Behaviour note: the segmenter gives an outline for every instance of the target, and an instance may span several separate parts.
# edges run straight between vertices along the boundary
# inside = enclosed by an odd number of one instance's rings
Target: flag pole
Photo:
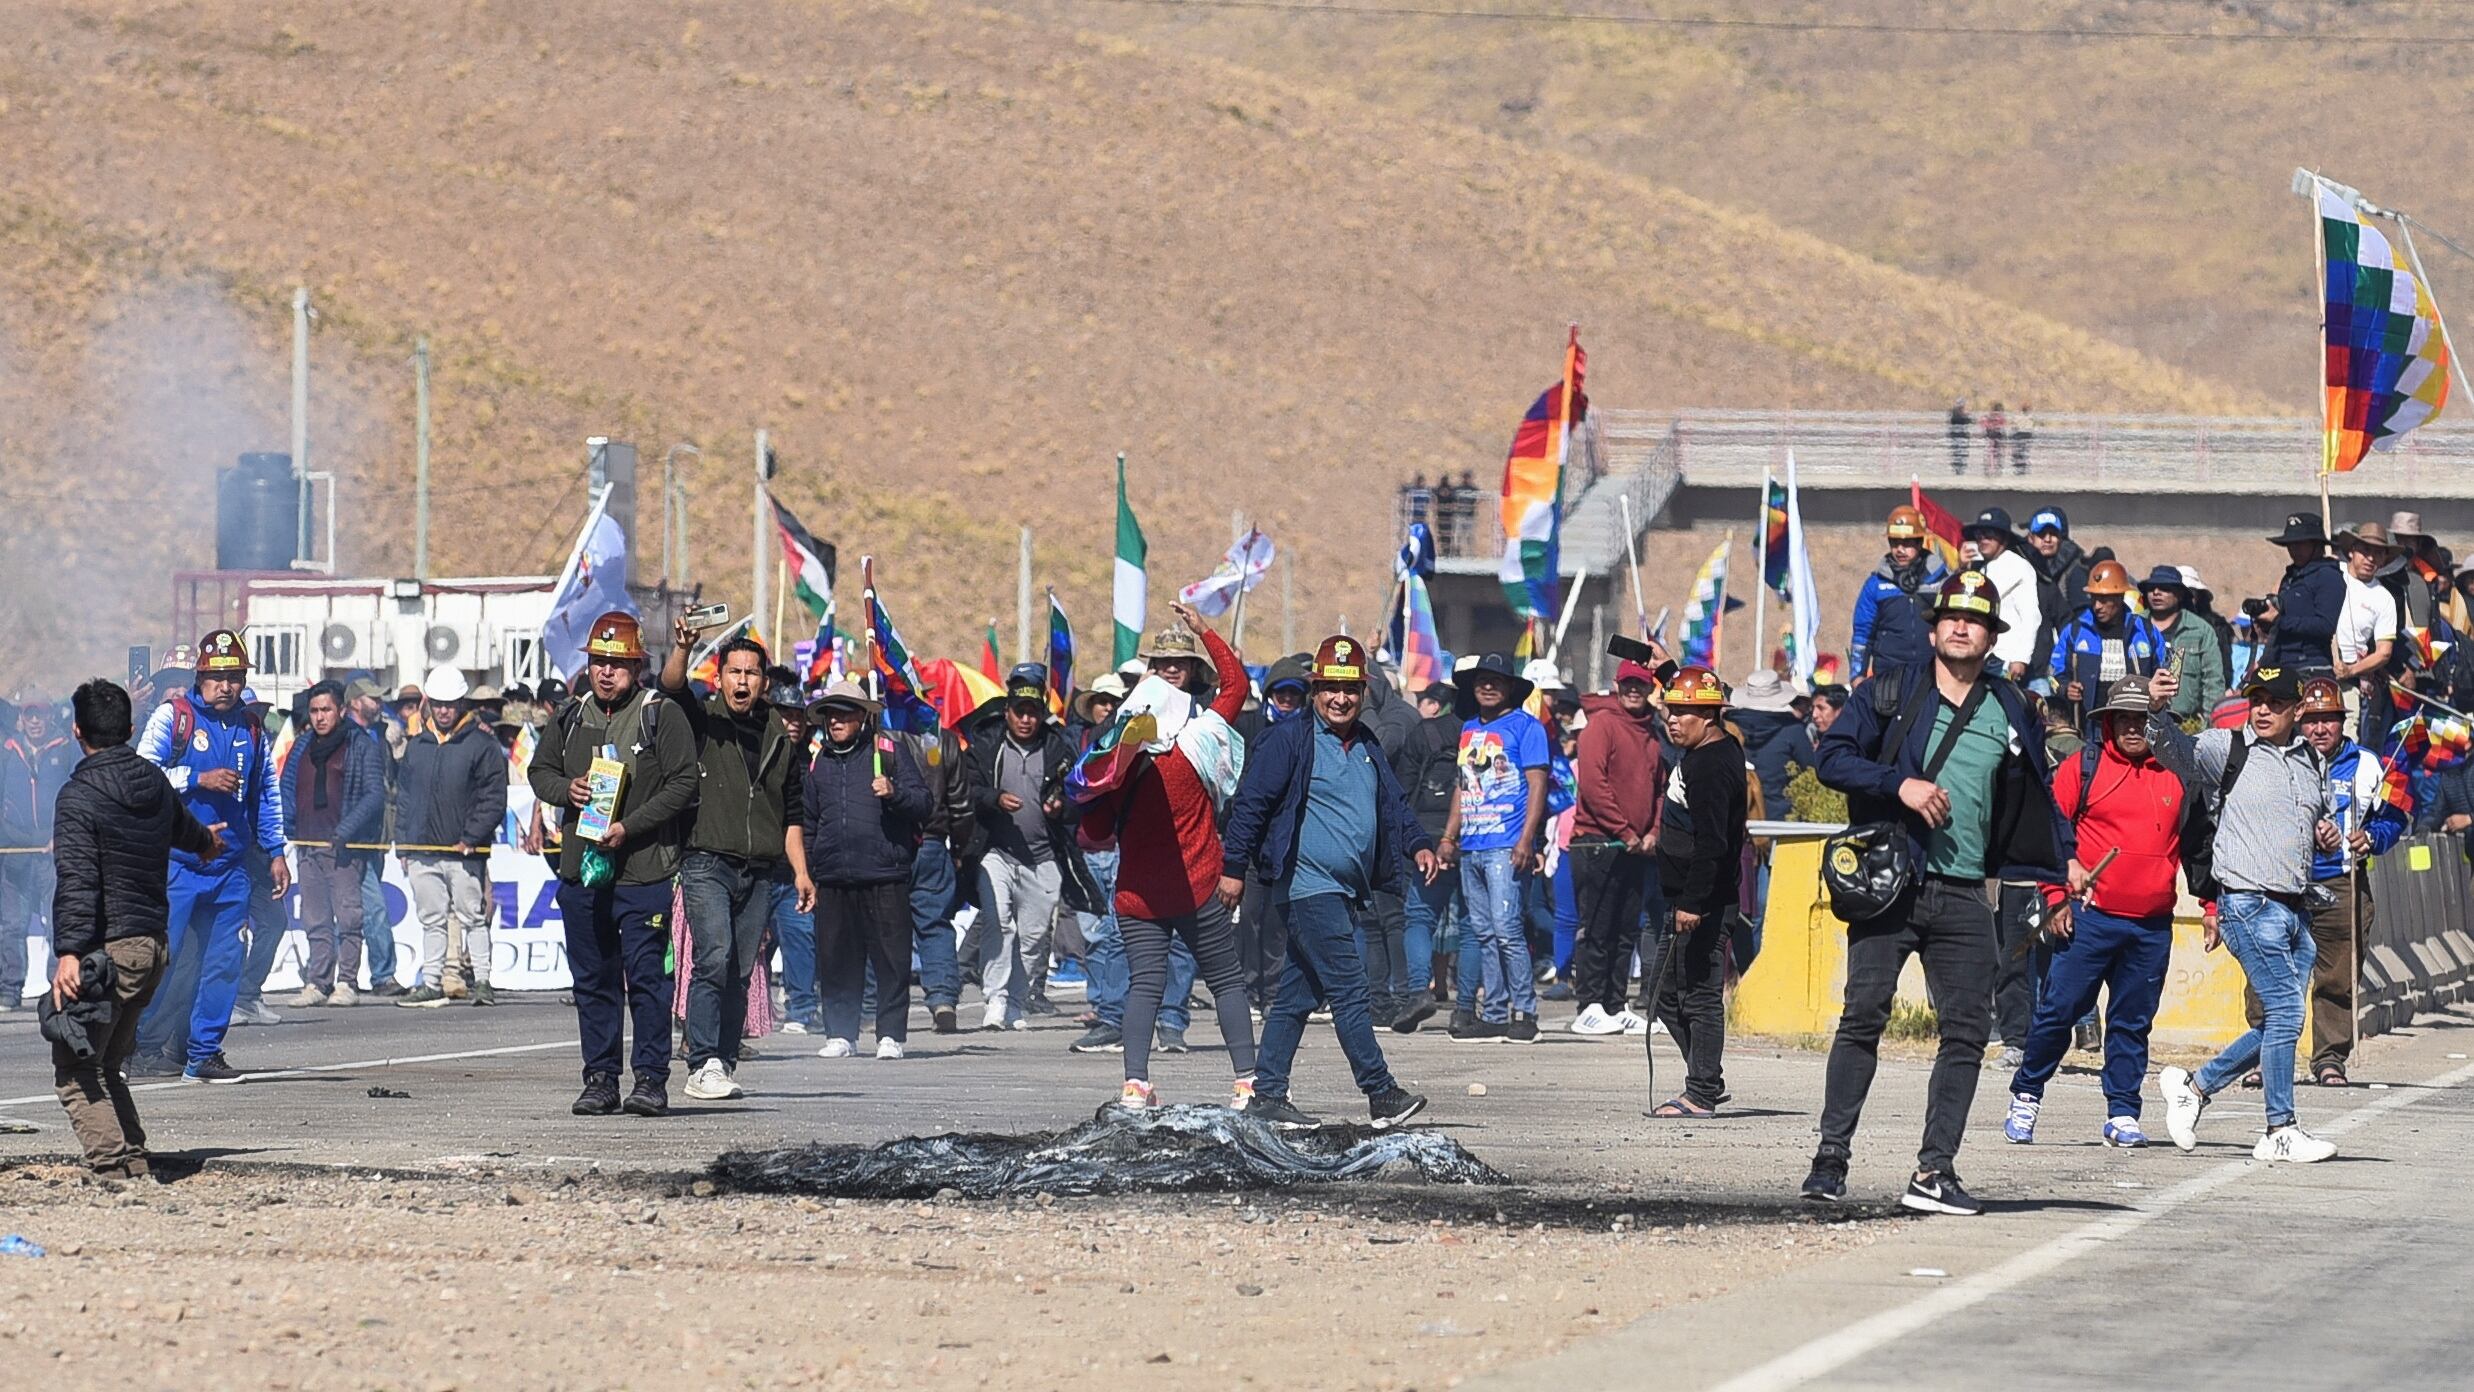
[[[1238,567],[1238,593],[1235,600],[1230,641],[1231,646],[1243,652],[1243,627],[1247,589],[1246,574],[1247,553],[1242,552]],[[1250,538],[1250,531],[1245,528],[1242,514],[1232,514],[1232,526],[1236,534],[1235,541],[1242,547]]]
[[[1772,475],[1766,468],[1759,492],[1756,534],[1756,614],[1754,632],[1755,653],[1753,666],[1747,670],[1756,670],[1767,665],[1767,657],[1760,650],[1767,643],[1766,604],[1769,587],[1767,580],[1768,536],[1768,500],[1773,480]]]
[[[1554,629],[1552,640],[1545,655],[1551,663],[1559,654],[1560,646],[1576,612],[1580,595],[1588,580],[1589,572],[1583,568],[1574,575],[1570,588],[1566,594],[1563,610]]]
[[[1636,531],[1632,510],[1630,492],[1619,493],[1619,505],[1622,515],[1631,593],[1636,613],[1636,621],[1643,637],[1647,637],[1648,623],[1640,576]]]
[[[882,704],[882,686],[875,659],[875,648],[877,628],[877,596],[873,581],[873,555],[863,555],[862,562],[865,631],[862,640],[862,650],[870,698]],[[882,778],[884,774],[881,747],[871,737],[872,776]]]
[[[2308,201],[2316,275],[2313,294],[2319,307],[2313,347],[2314,357],[2313,388],[2318,404],[2322,459],[2317,473],[2323,535],[2333,535],[2330,444],[2330,413],[2332,406],[2326,379],[2327,283],[2325,232],[2317,197],[2323,183],[2316,171],[2308,171],[2312,193]]]
[[[780,650],[784,624],[784,599],[789,586],[786,555],[777,555],[773,596],[773,610],[769,653]]]

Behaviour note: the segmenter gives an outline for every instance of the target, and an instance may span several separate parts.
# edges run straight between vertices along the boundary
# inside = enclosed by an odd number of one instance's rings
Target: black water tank
[[[235,466],[220,473],[218,480],[217,567],[224,570],[285,571],[298,557],[299,497],[289,454],[284,453],[244,453]]]

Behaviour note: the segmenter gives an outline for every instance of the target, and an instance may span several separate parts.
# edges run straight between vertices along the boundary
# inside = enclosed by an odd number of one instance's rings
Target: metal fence
[[[2371,881],[2374,910],[2358,964],[2357,1007],[2362,1035],[2381,1034],[2408,1024],[2417,1010],[2431,1010],[2465,997],[2474,981],[2474,873],[2466,858],[2464,832],[2441,832],[2411,836],[2372,862]]]
[[[2315,493],[2322,446],[2316,422],[2295,418],[2225,418],[2014,413],[1956,418],[1929,412],[1782,412],[1695,410],[1664,412],[1609,410],[1598,414],[1606,434],[1636,438],[1663,433],[1672,439],[1674,460],[1684,483],[1697,486],[1756,487],[1765,472],[1781,472],[1792,449],[1803,488],[1894,487],[1910,479],[2061,491],[2274,494]],[[2474,430],[2434,426],[2406,435],[2395,451],[2374,455],[2361,470],[2335,478],[2332,492],[2435,498],[2474,498]]]

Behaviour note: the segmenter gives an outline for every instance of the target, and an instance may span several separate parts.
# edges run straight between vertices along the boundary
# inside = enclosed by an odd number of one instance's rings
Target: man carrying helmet
[[[1949,571],[1944,563],[1927,545],[1928,533],[1922,513],[1910,504],[1892,508],[1887,521],[1887,550],[1880,565],[1861,583],[1855,603],[1849,659],[1850,670],[1858,680],[1874,670],[1918,667],[1930,659],[1929,609]]]
[[[2005,634],[2004,598],[1986,575],[1966,571],[1946,581],[1935,604],[1934,662],[1918,671],[1880,675],[1854,688],[1847,706],[1818,745],[1820,781],[1847,794],[1853,823],[1893,823],[1903,834],[1913,882],[1886,911],[1849,926],[1845,1005],[1828,1061],[1820,1143],[1802,1192],[1810,1201],[1842,1200],[1853,1137],[1877,1067],[1878,1047],[1907,958],[1921,957],[1941,1036],[1928,1090],[1923,1143],[1901,1205],[1923,1212],[1968,1216],[1983,1210],[1961,1185],[1953,1167],[1982,1067],[1996,968],[1993,910],[1984,890],[1987,878],[2060,882],[2071,850],[2070,828],[2052,806],[2042,730],[2018,688],[1987,669],[1996,638]]]
[[[1375,1035],[1367,977],[1353,915],[1371,911],[1375,891],[1406,892],[1408,869],[1429,884],[1442,874],[1441,862],[1362,715],[1366,701],[1368,653],[1361,642],[1336,635],[1318,646],[1309,669],[1309,717],[1267,725],[1251,754],[1229,814],[1219,895],[1224,906],[1239,900],[1249,869],[1279,897],[1289,929],[1288,948],[1272,1006],[1267,1012],[1249,1114],[1285,1129],[1313,1129],[1321,1124],[1289,1103],[1290,1070],[1309,1015],[1324,1003],[1377,1130],[1399,1125],[1423,1109],[1426,1100],[1401,1088],[1390,1073]]]
[[[585,1086],[571,1108],[576,1115],[667,1115],[674,985],[669,967],[671,880],[678,870],[701,775],[695,739],[688,721],[642,681],[646,657],[637,619],[615,610],[594,620],[585,645],[587,684],[553,718],[530,763],[529,779],[544,808],[556,808],[561,836],[557,896],[571,971]],[[625,770],[615,814],[599,842],[589,842],[578,829],[580,811],[593,797],[588,772],[597,754],[617,761]],[[622,1105],[618,1090],[626,1022],[632,1022],[634,1086]]]
[[[249,665],[242,640],[231,630],[216,630],[203,638],[195,661],[196,683],[157,706],[138,741],[138,754],[163,770],[191,816],[222,833],[220,850],[207,857],[176,849],[169,874],[168,981],[140,1022],[139,1048],[159,1061],[156,1072],[177,1066],[188,1081],[228,1084],[243,1076],[223,1058],[222,1043],[231,1022],[247,955],[241,932],[249,920],[250,881],[243,847],[253,846],[270,856],[273,894],[279,899],[290,889],[289,863],[283,857],[282,815],[266,732],[241,703]]]
[[[2118,561],[2105,559],[2090,569],[2085,583],[2086,605],[2060,627],[2046,670],[2059,699],[2068,703],[2087,740],[2099,738],[2092,719],[2083,716],[2115,683],[2126,677],[2145,678],[2157,670],[2168,644],[2148,619],[2130,610],[2126,601],[2132,585],[2126,568]]]
[[[1721,1064],[1724,1043],[1727,912],[1739,903],[1749,803],[1744,750],[1726,727],[1727,691],[1713,672],[1690,665],[1678,671],[1664,693],[1668,728],[1682,759],[1666,777],[1656,839],[1658,871],[1671,922],[1669,934],[1651,933],[1642,943],[1645,977],[1654,989],[1653,1011],[1665,1024],[1686,1062],[1685,1091],[1654,1109],[1653,1117],[1686,1118],[1712,1115],[1725,1094]],[[1647,1035],[1644,1044],[1654,1052],[1655,1035]]]

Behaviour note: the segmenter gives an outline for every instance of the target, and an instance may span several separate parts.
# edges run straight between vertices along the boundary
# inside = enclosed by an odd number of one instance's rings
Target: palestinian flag
[[[830,612],[837,550],[829,543],[819,542],[776,498],[772,505],[788,573],[794,592],[810,611],[821,618]]]

